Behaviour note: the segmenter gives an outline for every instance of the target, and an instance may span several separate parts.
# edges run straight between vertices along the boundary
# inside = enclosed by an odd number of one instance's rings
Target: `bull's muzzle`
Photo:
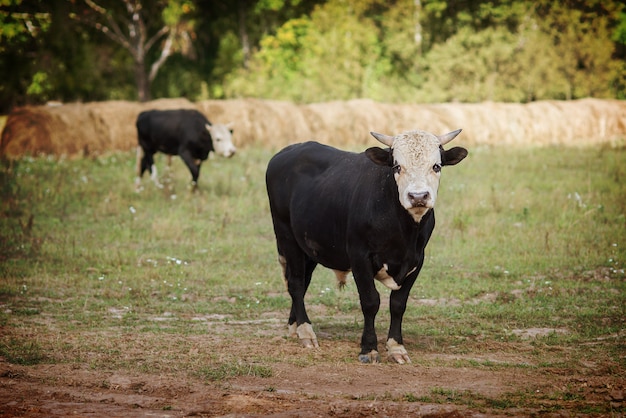
[[[428,207],[431,199],[430,193],[427,191],[423,192],[408,192],[408,199],[412,207]]]

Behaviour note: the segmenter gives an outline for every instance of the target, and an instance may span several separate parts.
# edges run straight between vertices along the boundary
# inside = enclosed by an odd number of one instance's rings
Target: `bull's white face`
[[[216,153],[225,157],[231,157],[236,153],[236,149],[232,142],[232,133],[230,124],[226,125],[217,124],[209,125],[207,123],[206,127],[211,135],[213,143],[214,148]]]
[[[434,207],[437,197],[442,165],[440,146],[441,142],[435,135],[421,131],[411,131],[395,136],[392,146],[393,166],[394,175],[398,188],[400,204],[411,214],[415,221],[419,222],[429,209]]]
[[[423,216],[435,206],[438,191],[441,169],[443,165],[454,165],[463,160],[468,154],[466,149],[458,146],[445,151],[442,147],[456,137],[461,131],[460,129],[446,134],[437,136],[427,132],[418,130],[406,132],[392,137],[387,135],[371,132],[377,140],[391,148],[392,162],[389,158],[389,152],[376,147],[366,150],[366,154],[375,164],[391,166],[398,189],[399,197],[399,202],[408,212],[416,222],[420,222]]]

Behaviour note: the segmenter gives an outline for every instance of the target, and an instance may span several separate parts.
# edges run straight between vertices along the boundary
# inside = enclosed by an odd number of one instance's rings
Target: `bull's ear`
[[[392,162],[391,153],[389,150],[385,150],[378,147],[371,147],[366,150],[365,153],[368,158],[375,163],[379,165],[386,166],[390,166]]]
[[[461,161],[468,155],[468,151],[464,148],[460,147],[454,147],[450,149],[443,152],[442,165],[456,165]]]

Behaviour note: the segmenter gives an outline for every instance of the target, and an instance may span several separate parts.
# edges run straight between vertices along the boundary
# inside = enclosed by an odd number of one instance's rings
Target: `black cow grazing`
[[[137,190],[141,190],[141,178],[146,169],[151,173],[151,177],[157,186],[162,187],[158,181],[157,172],[153,157],[156,152],[161,152],[168,155],[168,166],[172,155],[179,155],[190,170],[192,177],[192,188],[196,189],[201,162],[208,158],[211,151],[229,158],[237,152],[232,142],[232,130],[230,125],[211,124],[203,114],[196,110],[188,109],[178,109],[176,110],[152,110],[141,112],[138,117],[136,123],[138,136],[137,161],[137,175],[135,183]]]
[[[402,339],[402,321],[410,291],[423,265],[425,248],[435,225],[434,210],[442,166],[457,164],[467,156],[467,150],[458,146],[444,151],[443,146],[457,136],[461,129],[441,136],[422,131],[410,131],[392,137],[372,132],[373,137],[390,148],[371,147],[362,153],[346,152],[314,142],[291,145],[276,154],[269,162],[266,173],[266,181],[279,258],[292,304],[288,322],[290,334],[298,337],[305,347],[318,347],[318,342],[305,308],[304,298],[317,263],[334,270],[340,285],[345,284],[348,273],[352,271],[359,295],[364,321],[359,360],[366,363],[379,362],[375,324],[381,298],[375,286],[375,278],[390,289],[390,324],[386,346],[389,360],[402,364],[410,361]]]

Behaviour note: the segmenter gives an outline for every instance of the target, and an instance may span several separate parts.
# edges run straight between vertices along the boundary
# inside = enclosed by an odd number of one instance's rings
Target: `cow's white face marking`
[[[214,148],[216,153],[225,157],[230,157],[234,155],[236,151],[236,147],[233,145],[232,141],[231,124],[224,125],[218,124],[208,125],[207,123],[206,128],[211,135],[213,143]]]
[[[394,161],[394,175],[398,188],[400,203],[411,215],[416,222],[420,222],[429,209],[433,208],[436,201],[442,164],[440,146],[441,142],[435,135],[422,131],[409,131],[394,137],[392,148]]]

